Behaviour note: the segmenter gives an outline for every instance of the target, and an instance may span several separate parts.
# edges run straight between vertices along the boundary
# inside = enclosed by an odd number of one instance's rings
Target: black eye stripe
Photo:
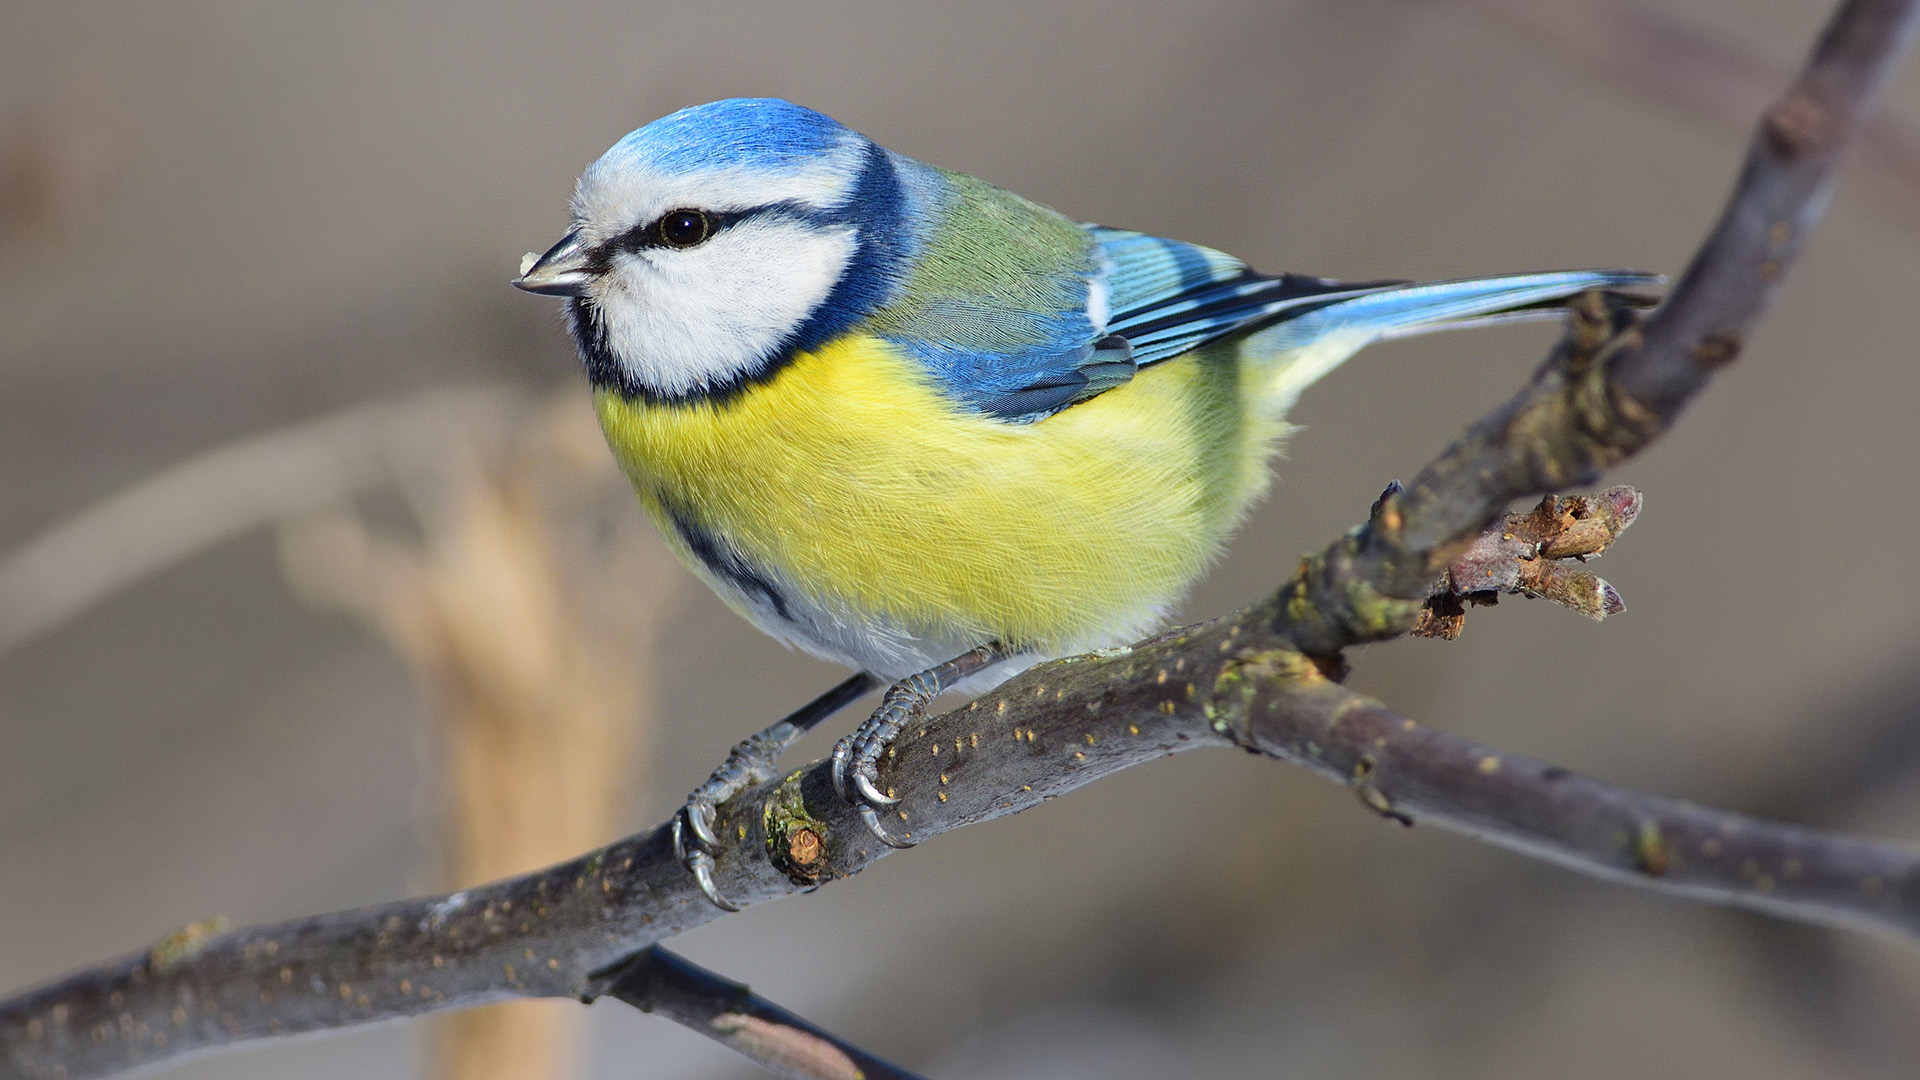
[[[699,210],[688,207],[676,207],[653,219],[634,226],[607,243],[605,248],[609,255],[615,252],[636,252],[648,249],[661,249],[672,250],[692,247],[710,240],[734,224],[760,213],[767,208],[757,208],[753,210],[721,212]],[[665,234],[666,226],[674,219],[686,215],[697,215],[705,226],[698,239],[687,243],[674,243]]]
[[[675,207],[652,219],[636,225],[602,245],[594,261],[603,267],[615,253],[654,249],[676,250],[678,246],[664,241],[660,231],[663,221],[677,213],[696,212],[704,215],[709,227],[700,243],[704,243],[741,222],[764,217],[785,217],[810,222],[825,222],[830,220],[827,216],[791,202],[779,202],[742,210],[722,211],[700,210],[690,207]]]

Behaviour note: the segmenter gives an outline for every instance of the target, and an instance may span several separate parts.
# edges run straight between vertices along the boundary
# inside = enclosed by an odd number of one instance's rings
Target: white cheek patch
[[[819,226],[771,215],[737,222],[703,244],[689,249],[652,248],[617,256],[611,268],[592,288],[611,354],[631,381],[667,396],[681,396],[723,384],[756,372],[770,359],[779,343],[802,323],[828,295],[851,260],[857,242],[853,226]]]

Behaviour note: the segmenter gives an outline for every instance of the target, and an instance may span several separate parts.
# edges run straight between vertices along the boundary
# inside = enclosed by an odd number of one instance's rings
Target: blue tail
[[[1567,299],[1589,289],[1651,288],[1663,282],[1661,276],[1622,270],[1552,272],[1390,286],[1308,311],[1271,328],[1277,341],[1297,348],[1329,333],[1360,332],[1369,341],[1492,322],[1559,317],[1560,307],[1550,302]]]
[[[1249,344],[1281,361],[1274,389],[1283,408],[1302,391],[1369,343],[1452,328],[1560,317],[1563,301],[1590,289],[1647,289],[1664,281],[1659,275],[1617,270],[1555,272],[1377,287],[1361,295],[1341,299],[1289,317],[1256,333]]]

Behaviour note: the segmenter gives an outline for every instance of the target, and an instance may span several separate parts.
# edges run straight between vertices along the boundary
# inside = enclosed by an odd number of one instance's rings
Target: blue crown
[[[843,144],[850,130],[821,113],[778,99],[735,98],[688,107],[646,125],[625,136],[608,151],[603,160],[621,159],[665,172],[735,164],[778,171],[817,161],[818,156]]]

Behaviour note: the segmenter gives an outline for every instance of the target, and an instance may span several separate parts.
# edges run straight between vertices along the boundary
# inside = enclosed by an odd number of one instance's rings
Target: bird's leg
[[[859,672],[779,722],[737,744],[720,767],[691,794],[673,822],[673,841],[677,859],[696,879],[705,897],[722,910],[736,911],[740,908],[718,892],[713,879],[714,852],[722,846],[713,828],[718,806],[747,788],[774,777],[777,759],[795,740],[873,688],[879,681],[872,675]]]
[[[894,848],[906,848],[918,842],[893,837],[879,824],[878,811],[899,801],[875,784],[879,758],[910,720],[923,713],[930,700],[967,678],[1012,656],[1014,652],[995,641],[894,684],[885,694],[880,706],[856,731],[836,744],[833,754],[833,778],[841,796],[858,805],[865,824],[878,839]]]

